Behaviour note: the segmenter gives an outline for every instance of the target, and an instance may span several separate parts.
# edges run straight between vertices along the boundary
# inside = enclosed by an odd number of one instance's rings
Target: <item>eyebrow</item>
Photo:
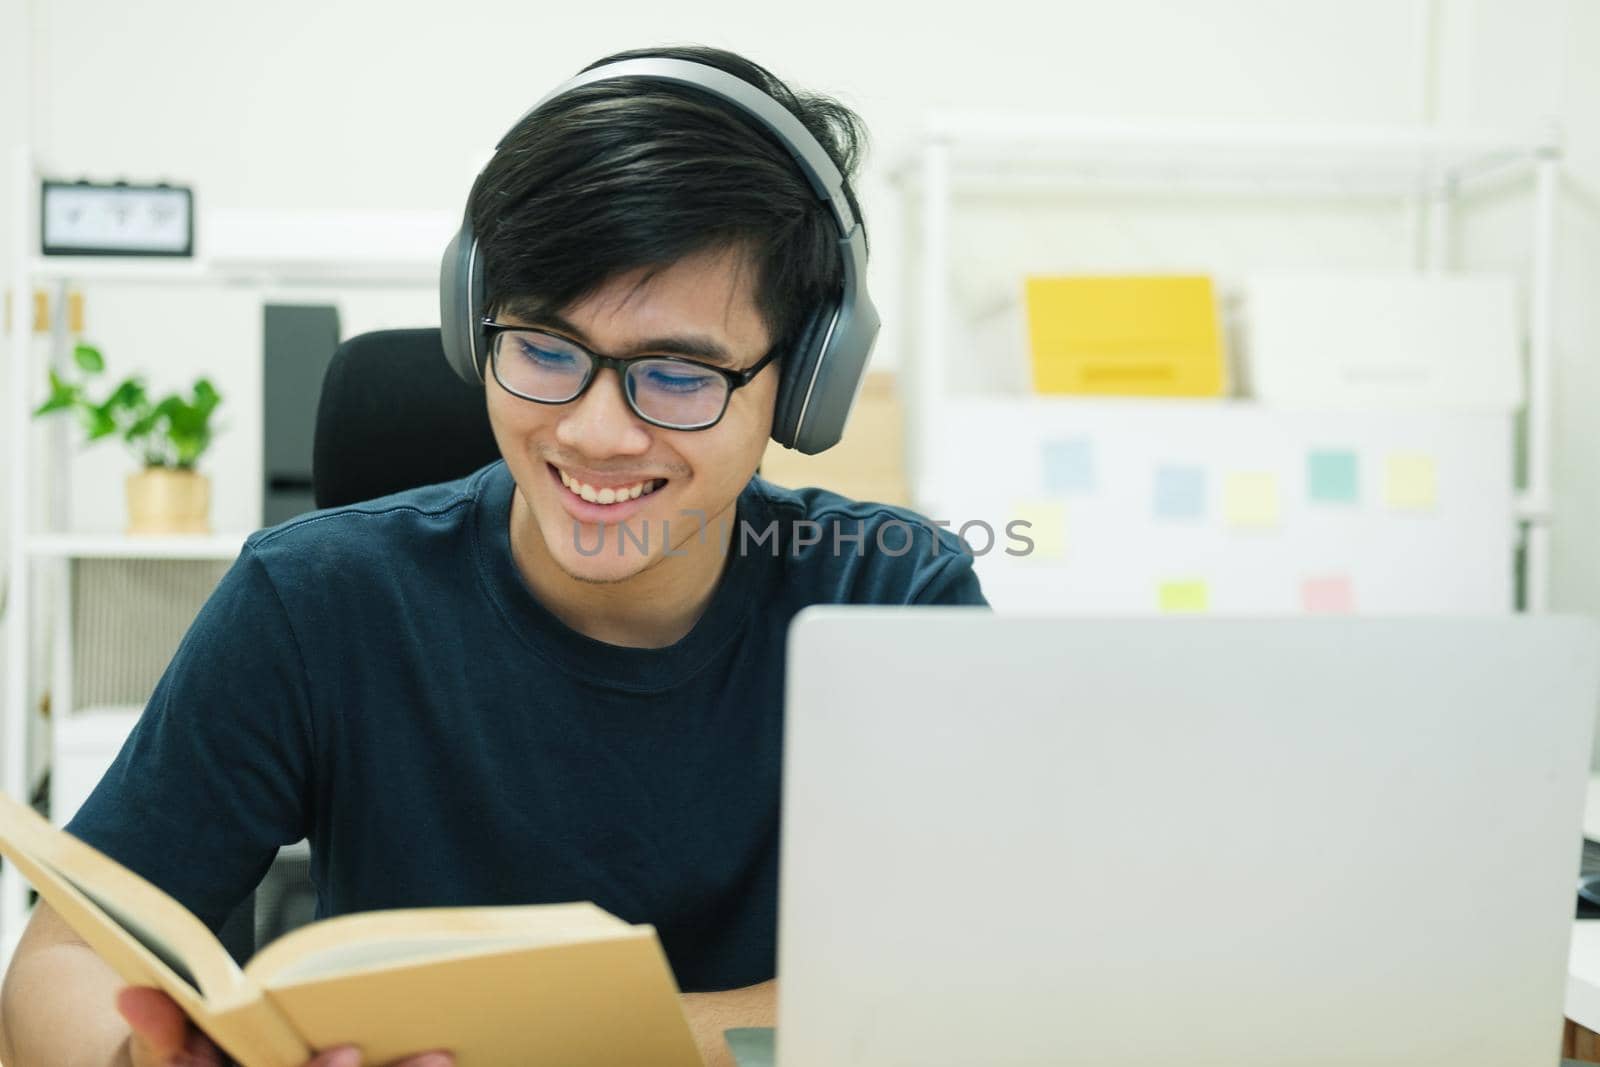
[[[614,354],[617,358],[626,358],[644,353],[681,355],[696,358],[718,366],[734,369],[738,362],[725,346],[704,335],[674,335],[644,340]],[[519,318],[525,318],[529,322],[551,327],[588,346],[590,342],[581,330],[556,312],[546,311],[524,316],[512,311]]]

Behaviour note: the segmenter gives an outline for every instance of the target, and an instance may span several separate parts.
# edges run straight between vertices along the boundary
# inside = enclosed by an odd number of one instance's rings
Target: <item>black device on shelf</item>
[[[1578,884],[1576,918],[1583,919],[1593,919],[1600,918],[1600,843],[1587,838],[1583,841]]]

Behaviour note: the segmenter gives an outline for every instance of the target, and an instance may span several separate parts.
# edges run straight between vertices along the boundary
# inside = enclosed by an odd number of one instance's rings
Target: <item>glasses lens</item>
[[[493,356],[495,373],[502,386],[512,392],[541,401],[560,403],[573,399],[580,391],[590,371],[591,363],[586,352],[561,338],[535,331],[508,331],[497,335]]]
[[[645,358],[630,362],[627,375],[627,388],[638,410],[650,419],[674,428],[699,428],[709,426],[720,419],[728,397],[728,381],[716,371],[690,362],[664,359]]]

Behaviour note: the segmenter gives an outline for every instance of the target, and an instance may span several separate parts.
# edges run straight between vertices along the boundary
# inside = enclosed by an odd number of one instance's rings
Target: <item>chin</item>
[[[550,557],[568,576],[580,581],[600,583],[620,582],[635,576],[651,566],[660,557],[656,551],[643,552],[634,540],[624,540],[616,528],[608,527],[602,532],[599,527],[591,525],[575,526],[572,519],[563,512],[546,518],[538,524]]]
[[[554,561],[570,577],[580,582],[607,584],[622,582],[632,578],[644,571],[656,560],[655,556],[643,556],[632,550],[619,557],[608,536],[606,550],[595,556],[586,556],[571,550],[570,543],[565,551],[553,554]],[[585,546],[592,547],[592,541]]]

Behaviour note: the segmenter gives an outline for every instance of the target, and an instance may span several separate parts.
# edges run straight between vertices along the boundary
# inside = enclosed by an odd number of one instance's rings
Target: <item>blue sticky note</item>
[[[1044,487],[1048,492],[1065,493],[1093,493],[1095,486],[1094,453],[1092,440],[1085,438],[1073,438],[1043,442]]]
[[[1201,467],[1171,465],[1159,467],[1155,474],[1153,500],[1153,510],[1156,517],[1164,519],[1190,519],[1204,517],[1206,501],[1206,475]]]
[[[1356,503],[1359,497],[1359,470],[1356,453],[1345,450],[1314,450],[1308,453],[1307,464],[1308,493],[1310,500],[1320,503]]]

